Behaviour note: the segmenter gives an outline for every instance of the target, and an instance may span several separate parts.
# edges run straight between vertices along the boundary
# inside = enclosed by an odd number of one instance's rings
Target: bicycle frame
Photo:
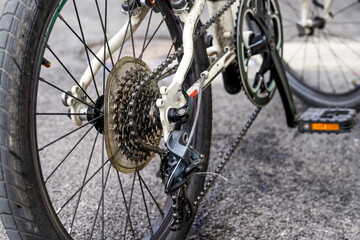
[[[197,24],[206,5],[211,16],[224,6],[225,0],[214,1],[206,0],[196,0],[190,11],[186,8],[176,11],[175,14],[184,23],[183,34],[183,45],[184,51],[182,59],[171,83],[169,87],[164,86],[160,88],[161,98],[157,100],[156,104],[160,113],[160,119],[163,127],[164,139],[166,142],[172,129],[168,116],[169,109],[182,107],[186,102],[185,98],[182,94],[175,100],[175,96],[181,87],[190,68],[194,54],[194,41],[193,37],[195,33]],[[214,24],[214,38],[213,45],[207,49],[208,55],[217,57],[208,70],[202,73],[205,77],[204,90],[217,75],[226,69],[236,58],[235,49],[232,43],[235,29],[235,22],[237,10],[241,1],[237,1],[232,7],[223,14],[219,21]],[[90,84],[92,79],[91,68],[95,75],[101,69],[101,63],[96,59],[102,59],[107,60],[112,53],[119,49],[130,37],[130,33],[126,30],[130,24],[134,33],[137,29],[150,9],[144,2],[141,7],[137,8],[129,21],[110,39],[107,47],[102,47],[96,54],[97,58],[93,59],[81,78],[80,84],[85,91]],[[276,60],[275,66],[279,70],[276,82],[282,98],[286,112],[289,127],[296,127],[296,109],[281,61],[281,56],[274,56]],[[72,113],[78,113],[87,108],[84,104],[70,97],[66,100]],[[200,79],[187,90],[187,94],[196,98],[200,85]],[[74,86],[71,91],[73,96],[80,98],[81,92],[79,86]],[[83,120],[77,114],[70,117],[76,125],[81,125]]]
[[[311,1],[316,2],[318,1],[310,0],[301,0],[300,20],[299,23],[302,27],[312,26],[313,23],[311,19],[309,18]],[[331,11],[332,5],[334,1],[335,0],[324,0],[324,6],[323,11],[320,17],[324,19],[326,21],[330,21],[332,18],[330,13]]]
[[[179,99],[174,99],[174,97],[179,90],[192,63],[194,52],[194,41],[193,37],[196,29],[197,24],[206,4],[210,10],[209,14],[216,12],[223,6],[223,1],[217,1],[215,2],[203,0],[195,1],[194,5],[189,13],[186,11],[181,11],[176,13],[184,23],[183,38],[183,44],[184,52],[182,60],[179,65],[178,69],[170,86],[166,87],[164,86],[160,88],[160,92],[163,97],[156,102],[160,112],[160,118],[163,128],[165,142],[172,130],[172,127],[168,118],[168,111],[172,108],[177,108],[182,107],[185,103],[185,99],[182,94]],[[204,83],[204,89],[208,86],[213,79],[231,63],[235,60],[235,53],[234,48],[228,45],[233,36],[234,26],[235,21],[233,16],[235,15],[234,11],[228,10],[223,16],[219,22],[215,27],[215,32],[217,33],[214,37],[215,40],[212,48],[208,49],[208,53],[215,54],[219,57],[209,70],[204,72],[206,79]],[[188,89],[187,94],[190,96],[196,97],[200,86],[200,78],[193,86]],[[220,56],[225,48],[226,53]],[[219,34],[221,29],[223,34]]]
[[[206,4],[209,11],[210,16],[217,12],[224,4],[225,0],[213,1],[200,0],[195,2],[190,12],[185,9],[175,13],[184,24],[183,37],[184,54],[181,63],[180,63],[171,85],[166,88],[164,87],[160,89],[162,97],[157,103],[161,113],[161,121],[164,128],[164,136],[166,140],[171,130],[171,126],[167,118],[167,113],[170,108],[178,108],[185,104],[185,99],[182,95],[176,102],[172,96],[175,96],[183,82],[193,59],[194,52],[193,45],[193,36],[195,32],[195,27]],[[206,74],[207,78],[204,86],[207,87],[213,79],[231,63],[235,60],[235,56],[234,47],[230,48],[229,43],[233,37],[234,33],[236,14],[240,1],[232,6],[231,10],[226,11],[219,21],[214,26],[214,37],[213,46],[208,48],[207,51],[209,56],[219,56],[226,48],[226,54],[223,54],[216,62],[211,70]],[[121,29],[109,41],[108,46],[101,48],[96,54],[96,58],[93,59],[83,74],[80,80],[81,87],[86,91],[92,80],[92,76],[91,69],[95,75],[100,69],[102,65],[98,59],[105,60],[109,59],[110,53],[115,53],[130,37],[130,31],[127,31],[130,23],[133,33],[137,30],[150,9],[144,2],[141,7],[136,10],[129,21],[125,23]],[[72,113],[80,113],[86,106],[82,103],[70,97],[68,97],[67,102]],[[78,86],[74,86],[71,90],[72,95],[80,99],[81,91]],[[81,125],[83,121],[80,116],[74,115],[71,118],[76,125]],[[199,86],[198,81],[189,89],[188,94],[190,95],[198,90]]]

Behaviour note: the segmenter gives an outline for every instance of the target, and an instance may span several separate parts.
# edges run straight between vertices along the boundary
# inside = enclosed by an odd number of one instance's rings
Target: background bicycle
[[[360,72],[359,68],[360,56],[360,32],[359,28],[360,20],[359,16],[360,8],[360,2],[355,0],[338,1],[327,0],[323,1],[313,0],[294,1],[284,0],[279,0],[279,3],[282,7],[282,11],[284,34],[284,58],[285,66],[288,71],[288,78],[294,92],[303,99],[313,105],[324,106],[347,106],[360,109]]]

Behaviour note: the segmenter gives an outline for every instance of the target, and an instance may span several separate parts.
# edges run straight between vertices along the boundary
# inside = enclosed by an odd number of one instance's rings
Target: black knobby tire
[[[58,8],[59,1],[37,0],[33,1],[21,0],[9,0],[6,5],[0,23],[0,72],[1,76],[0,99],[0,148],[1,152],[0,159],[0,214],[5,228],[10,239],[71,239],[56,213],[51,201],[45,184],[38,152],[36,117],[39,71],[40,67],[42,44],[49,25],[54,13]],[[203,96],[203,102],[197,129],[195,148],[206,156],[202,171],[207,170],[211,133],[211,89],[209,88]],[[208,64],[204,42],[200,39],[196,43],[197,50],[190,79],[194,80],[201,72],[207,68]],[[154,239],[184,239],[190,229],[193,219],[190,219],[179,232],[170,232],[168,221],[166,226],[160,228],[159,232],[154,233]],[[202,187],[205,176],[194,176],[188,188],[190,200],[194,200]],[[178,34],[177,43],[181,42],[178,24],[175,19],[166,19],[166,24],[176,24],[170,30],[172,36]],[[156,1],[163,13],[169,8],[163,1]],[[167,207],[166,219],[171,219],[171,210]],[[58,101],[59,95],[54,96]],[[50,130],[46,134],[51,134]]]
[[[301,1],[283,0],[279,0],[279,4],[282,10],[284,31],[284,64],[292,91],[303,100],[311,105],[323,107],[348,107],[360,110],[360,74],[359,70],[360,56],[359,52],[360,40],[360,33],[358,25],[358,19],[360,8],[360,2],[356,0],[345,2],[335,0],[331,8],[332,19],[325,23],[323,27],[311,29],[311,35],[298,35],[302,32],[298,28],[297,24],[300,19]],[[321,16],[323,10],[321,6],[311,2],[310,7],[309,18],[314,21]]]

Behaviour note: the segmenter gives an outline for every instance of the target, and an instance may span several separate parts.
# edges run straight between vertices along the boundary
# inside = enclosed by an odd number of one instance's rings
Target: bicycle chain
[[[154,69],[152,73],[148,75],[145,79],[145,81],[148,81],[154,79],[159,79],[160,75],[165,69],[167,67],[178,57],[180,57],[183,52],[183,47],[179,47],[177,50],[161,63],[158,67]],[[198,37],[202,36],[211,25],[216,21],[230,8],[232,4],[236,2],[236,0],[229,0],[221,9],[204,24],[201,26],[199,30],[197,30],[193,37],[195,42]]]
[[[216,175],[211,176],[207,181],[200,193],[197,197],[193,204],[193,207],[195,211],[196,211],[200,203],[203,199],[225,166],[234,152],[237,148],[243,138],[246,134],[248,130],[252,125],[262,108],[258,107],[257,107],[250,117],[249,119],[233,143],[230,148],[225,155],[224,158],[217,167],[215,171]]]
[[[207,180],[199,194],[195,199],[196,199],[192,204],[192,211],[190,212],[195,212],[209,190],[213,185],[215,181],[223,169],[238,146],[243,137],[245,136],[248,130],[252,125],[259,113],[262,108],[258,107],[254,111],[242,130],[237,137],[228,151],[225,155],[224,158],[217,167],[215,171],[216,175],[212,176]],[[146,85],[145,82],[154,80],[158,81],[162,73],[172,62],[183,54],[183,47],[179,47],[166,59],[156,68],[150,74],[146,76],[144,80],[139,83],[138,87],[135,88],[135,91],[132,95],[132,102],[137,103],[137,98],[139,97],[137,93],[141,92],[140,89]],[[203,35],[209,27],[217,21],[237,0],[228,0],[228,2],[213,16],[204,24],[196,32],[193,37],[194,41],[199,37]],[[174,223],[177,224],[181,224],[179,211],[180,210],[179,201],[177,194],[173,193],[171,197],[173,201],[172,207],[174,212],[173,211]],[[164,150],[157,147],[151,146],[142,146],[148,148],[148,150],[156,152],[161,155],[164,155]],[[137,106],[135,104],[132,109],[135,110]]]

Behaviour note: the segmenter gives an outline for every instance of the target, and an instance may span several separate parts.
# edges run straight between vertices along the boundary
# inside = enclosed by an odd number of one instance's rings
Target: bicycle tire
[[[284,32],[284,64],[291,88],[298,97],[310,105],[322,107],[348,107],[360,110],[360,77],[359,68],[360,56],[358,53],[360,46],[359,32],[356,26],[358,13],[360,10],[360,3],[357,1],[349,1],[345,3],[340,1],[334,1],[331,11],[334,18],[326,23],[323,28],[314,28],[309,36],[298,36],[297,21],[300,11],[300,1],[295,1],[281,0],[279,2],[283,12]],[[310,12],[310,18],[313,20],[317,17],[321,16],[322,7],[311,3]]]
[[[49,27],[60,9],[60,5],[63,1],[53,1],[39,0],[35,1],[19,0],[9,0],[6,4],[0,23],[0,72],[1,76],[0,97],[0,127],[1,139],[0,146],[1,150],[0,163],[0,215],[5,228],[10,239],[73,239],[59,218],[49,196],[54,194],[45,186],[41,159],[39,159],[37,139],[38,135],[36,121],[36,112],[39,102],[38,95],[39,73],[38,68],[41,64],[42,58],[41,49]],[[204,91],[203,102],[196,133],[194,147],[204,155],[203,172],[207,169],[210,145],[212,112],[211,99],[211,88]],[[159,231],[151,234],[150,239],[184,239],[190,229],[193,218],[186,222],[180,231],[174,232],[170,231],[169,221],[172,217],[170,207],[167,207],[166,217],[160,220],[160,227],[154,228]],[[194,81],[197,75],[207,68],[208,64],[205,45],[203,39],[198,39],[195,44],[197,50],[189,79],[189,81]],[[196,175],[192,178],[188,188],[189,199],[193,201],[202,188],[205,177]],[[172,37],[177,37],[176,42],[181,44],[181,30],[179,22],[174,18],[166,17],[166,23]],[[170,17],[171,13],[165,1],[159,0],[157,4],[162,14]],[[51,134],[51,130],[44,133]],[[140,237],[147,237],[146,233]],[[104,199],[103,194],[100,199]]]

